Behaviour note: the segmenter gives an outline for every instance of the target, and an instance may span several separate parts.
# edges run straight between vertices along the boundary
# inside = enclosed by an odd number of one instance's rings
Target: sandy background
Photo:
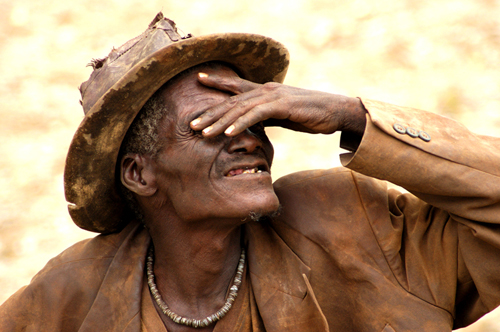
[[[23,285],[52,257],[76,241],[93,235],[74,226],[68,215],[64,198],[62,174],[66,152],[73,134],[83,116],[76,87],[90,75],[91,69],[85,66],[91,59],[107,55],[112,46],[118,46],[142,32],[158,11],[175,20],[180,28],[197,35],[219,32],[249,32],[267,35],[287,45],[291,54],[291,65],[285,82],[291,85],[380,100],[429,110],[455,118],[477,133],[500,135],[500,66],[500,2],[495,0],[428,1],[424,0],[330,1],[313,0],[265,1],[194,1],[76,0],[70,1],[0,0],[0,227],[0,303]],[[270,130],[276,149],[274,178],[301,169],[338,166],[338,135],[325,137]],[[499,312],[494,312],[466,331],[500,331]]]

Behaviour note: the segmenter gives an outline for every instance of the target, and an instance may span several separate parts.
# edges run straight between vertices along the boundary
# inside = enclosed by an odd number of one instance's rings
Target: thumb
[[[255,89],[261,86],[260,84],[252,82],[242,79],[235,74],[235,76],[213,74],[209,74],[202,72],[198,72],[198,81],[202,84],[208,87],[214,88],[220,90],[230,92],[234,94],[241,94]]]

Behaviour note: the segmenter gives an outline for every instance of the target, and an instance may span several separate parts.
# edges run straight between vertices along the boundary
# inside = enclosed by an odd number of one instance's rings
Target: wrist
[[[355,134],[362,137],[365,130],[366,124],[366,116],[367,112],[359,98],[346,97],[344,113],[344,118],[343,125],[341,129],[342,131],[349,132]]]

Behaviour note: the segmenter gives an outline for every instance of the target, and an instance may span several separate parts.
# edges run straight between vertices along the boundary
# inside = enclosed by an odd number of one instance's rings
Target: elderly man
[[[470,324],[500,304],[500,139],[476,136],[452,120],[418,110],[280,85],[288,64],[288,54],[281,44],[261,36],[245,34],[211,35],[197,38],[178,34],[174,23],[159,14],[143,34],[111,52],[107,58],[93,61],[94,72],[81,88],[85,118],[75,135],[66,161],[65,184],[70,213],[77,226],[103,234],[77,244],[50,261],[28,286],[15,293],[0,309],[0,330],[8,331],[295,331],[447,331]],[[341,156],[345,168],[295,173],[273,182],[269,174],[274,152],[263,128],[272,125],[309,133],[328,134],[342,130],[341,145],[352,152]],[[389,180],[413,193],[402,194],[374,178]]]

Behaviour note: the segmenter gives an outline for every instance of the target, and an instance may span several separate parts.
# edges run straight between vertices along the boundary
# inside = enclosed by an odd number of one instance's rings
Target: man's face
[[[160,139],[164,139],[164,144],[157,157],[153,162],[158,190],[158,205],[170,206],[180,218],[187,221],[210,219],[245,219],[250,213],[269,214],[278,209],[279,201],[273,190],[270,169],[273,156],[273,148],[265,133],[262,125],[255,126],[237,136],[231,138],[222,134],[214,138],[205,138],[198,132],[193,131],[190,126],[190,122],[198,117],[209,108],[226,100],[231,94],[203,86],[197,79],[197,72],[194,72],[175,82],[163,91],[167,104],[171,106],[169,115],[162,122],[159,129]],[[220,75],[236,75],[231,69],[223,67],[218,69],[202,69],[209,74],[216,73]]]

